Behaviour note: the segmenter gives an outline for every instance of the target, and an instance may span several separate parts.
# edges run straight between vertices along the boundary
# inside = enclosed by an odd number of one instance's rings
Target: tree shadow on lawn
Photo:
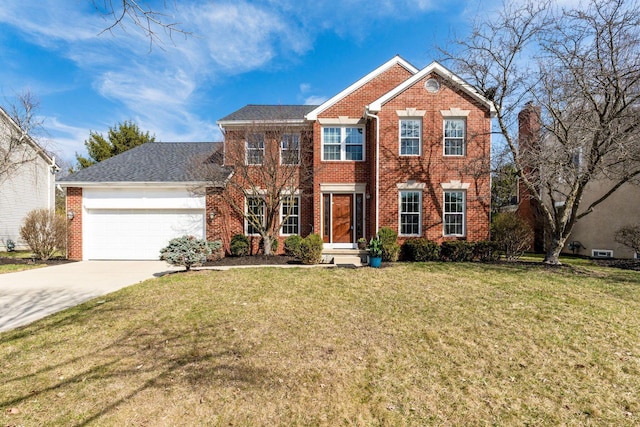
[[[277,384],[274,373],[266,369],[251,366],[244,361],[244,356],[251,348],[231,347],[214,352],[209,349],[215,347],[206,340],[199,341],[199,336],[212,337],[215,332],[193,335],[177,330],[170,334],[160,329],[155,330],[142,327],[120,336],[100,348],[88,348],[81,353],[65,360],[65,354],[56,348],[64,342],[50,343],[36,350],[59,356],[47,359],[53,363],[41,365],[35,372],[24,375],[3,377],[3,387],[24,388],[19,395],[0,400],[0,407],[7,408],[25,405],[31,400],[51,401],[51,393],[63,393],[76,403],[73,396],[78,396],[80,388],[113,389],[112,384],[124,385],[116,389],[127,389],[114,400],[107,390],[95,405],[89,405],[92,413],[75,413],[72,418],[81,420],[75,426],[88,425],[126,404],[146,390],[155,389],[165,391],[172,388],[211,387],[255,388],[268,387],[271,391]],[[81,316],[71,316],[53,324],[48,324],[48,329],[63,328],[73,317],[77,321]],[[23,385],[25,381],[34,384],[49,382],[47,386],[35,387]],[[49,420],[55,422],[56,413],[43,415]],[[75,373],[70,376],[58,376],[67,369]],[[33,329],[25,328],[22,332],[28,334],[34,333]],[[11,417],[19,425],[20,414]],[[88,366],[79,372],[73,367]],[[16,339],[19,334],[13,334],[9,340]],[[49,383],[51,377],[58,378]]]

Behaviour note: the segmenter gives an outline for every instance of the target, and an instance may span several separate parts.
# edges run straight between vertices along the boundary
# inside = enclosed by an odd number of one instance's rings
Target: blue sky
[[[161,141],[218,141],[222,138],[215,121],[247,104],[315,104],[323,102],[398,53],[420,69],[439,57],[436,46],[446,44],[453,36],[466,34],[472,21],[498,4],[493,0],[268,0],[258,1],[238,0],[150,1],[142,2],[168,14],[167,21],[181,23],[180,27],[194,34],[186,38],[174,33],[173,42],[163,35],[164,42],[150,47],[148,38],[133,25],[100,34],[111,22],[97,11],[90,0],[7,0],[0,9],[0,103],[6,106],[16,94],[27,90],[40,100],[40,112],[48,134],[42,144],[70,165],[75,163],[75,152],[85,155],[84,142],[92,130],[103,133],[120,122],[130,119]]]

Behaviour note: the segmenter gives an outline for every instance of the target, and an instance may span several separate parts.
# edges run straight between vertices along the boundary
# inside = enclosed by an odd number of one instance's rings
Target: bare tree
[[[236,214],[246,220],[249,234],[260,234],[265,255],[272,255],[272,243],[279,233],[289,222],[289,218],[297,217],[298,227],[300,226],[299,210],[302,197],[310,197],[313,177],[312,134],[309,128],[292,126],[277,120],[266,122],[254,123],[240,130],[227,132],[225,139],[225,165],[233,167],[233,176],[229,181],[223,197]]]
[[[559,264],[559,255],[576,222],[626,183],[638,181],[640,170],[640,7],[636,1],[612,0],[587,0],[583,7],[567,9],[555,7],[552,1],[525,0],[524,4],[506,2],[498,16],[476,23],[470,37],[456,41],[454,50],[442,51],[453,63],[455,69],[495,103],[497,133],[501,134],[510,152],[521,183],[538,205],[549,238],[545,262]],[[518,137],[517,116],[519,111],[533,106],[540,131]],[[587,206],[582,205],[582,197],[589,184],[596,181],[608,183],[608,190]]]
[[[192,34],[180,28],[180,23],[171,21],[171,15],[152,8],[144,4],[146,2],[139,0],[92,0],[94,7],[100,12],[108,18],[111,22],[102,32],[112,32],[116,27],[125,28],[132,23],[136,28],[140,29],[149,40],[151,46],[162,42],[160,32],[167,34],[171,40],[175,34],[186,36]],[[168,8],[168,2],[164,1],[164,9]]]
[[[266,255],[271,255],[274,241],[282,229],[293,225],[292,221],[297,221],[298,231],[301,225],[299,214],[302,198],[311,196],[311,188],[313,177],[312,134],[310,128],[287,124],[285,120],[277,120],[255,122],[236,130],[228,130],[225,137],[224,164],[233,168],[233,176],[228,182],[222,197],[235,214],[245,220],[248,228],[247,233],[259,235],[262,240],[263,250]],[[285,230],[288,235],[292,232]]]
[[[39,101],[29,92],[16,95],[16,102],[11,104],[6,111],[0,107],[0,184],[23,166],[34,161],[41,149],[35,142],[34,137],[42,133],[42,122],[35,114],[39,107]]]

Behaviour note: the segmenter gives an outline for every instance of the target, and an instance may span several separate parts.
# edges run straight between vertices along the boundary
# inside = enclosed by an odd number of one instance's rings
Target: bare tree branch
[[[149,40],[150,50],[154,44],[161,46],[163,42],[160,31],[169,36],[172,41],[174,34],[179,34],[186,37],[192,35],[192,33],[180,28],[180,22],[171,22],[171,15],[155,10],[148,6],[145,6],[143,1],[137,0],[91,0],[95,8],[101,13],[108,18],[111,22],[100,34],[107,32],[112,32],[117,26],[125,30],[129,24],[133,24],[136,28],[140,29]],[[167,9],[167,0],[164,3],[164,9]]]
[[[43,133],[42,120],[35,114],[39,107],[39,101],[29,91],[16,95],[16,101],[10,104],[7,111],[0,109],[0,183],[9,178],[18,170],[25,165],[33,162],[41,149],[36,143],[34,137]]]
[[[594,206],[605,201],[626,182],[636,182],[640,173],[640,32],[640,7],[636,1],[612,0],[590,0],[576,8],[556,9],[550,1],[527,0],[525,4],[511,5],[507,1],[498,17],[476,23],[471,36],[457,42],[458,52],[443,52],[454,64],[454,68],[485,94],[491,94],[496,110],[496,124],[507,145],[521,182],[537,202],[550,238],[546,262],[558,263],[558,257],[577,220],[588,214]],[[527,101],[538,106],[539,131],[525,137],[519,134],[516,126],[518,113],[527,107]],[[585,210],[580,209],[583,195],[594,182],[607,182],[610,188]]]

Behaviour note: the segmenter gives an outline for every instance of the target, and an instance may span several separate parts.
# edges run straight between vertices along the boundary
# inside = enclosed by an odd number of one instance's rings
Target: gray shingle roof
[[[222,122],[241,121],[253,121],[276,120],[304,120],[304,116],[309,112],[315,109],[318,105],[257,105],[249,104],[219,120],[218,123]]]
[[[134,182],[146,182],[171,183],[204,181],[223,182],[230,174],[230,169],[222,166],[221,143],[175,143],[149,142],[57,180],[60,183],[80,183],[121,182],[125,183]]]

